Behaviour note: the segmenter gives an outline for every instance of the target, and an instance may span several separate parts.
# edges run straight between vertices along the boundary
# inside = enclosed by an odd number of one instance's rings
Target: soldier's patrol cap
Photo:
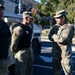
[[[54,17],[55,18],[61,17],[62,16],[66,16],[67,14],[68,13],[64,10],[59,10],[61,11],[57,11]]]
[[[27,17],[34,18],[32,15],[32,12],[26,11],[24,12],[23,13],[23,17]]]
[[[0,3],[0,8],[3,9],[5,9],[5,7],[1,4]]]

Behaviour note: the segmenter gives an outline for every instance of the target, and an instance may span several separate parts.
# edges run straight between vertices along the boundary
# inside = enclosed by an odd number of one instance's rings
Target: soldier
[[[1,3],[0,6],[0,75],[8,75],[8,59],[7,61],[8,57],[8,53],[10,41],[11,35],[10,30],[7,24],[8,23],[6,23],[2,20],[4,12],[4,8],[5,9],[3,5]]]
[[[54,75],[60,75],[61,66],[63,68],[65,75],[73,75],[72,70],[72,56],[71,55],[72,51],[71,47],[72,43],[72,39],[74,36],[74,26],[68,23],[66,18],[67,12],[65,10],[61,10],[57,12],[56,11],[56,15],[54,17],[56,21],[56,23],[50,30],[49,37],[49,41],[50,39],[53,43],[52,56],[53,54],[52,62],[54,73]]]
[[[33,53],[32,54],[31,44],[32,30],[32,26],[29,24],[32,24],[33,20],[33,17],[31,12],[23,12],[23,19],[22,23],[15,28],[13,29],[12,36],[12,43],[11,47],[12,49],[16,60],[15,65],[16,75],[32,75],[32,71],[33,59],[32,55]]]

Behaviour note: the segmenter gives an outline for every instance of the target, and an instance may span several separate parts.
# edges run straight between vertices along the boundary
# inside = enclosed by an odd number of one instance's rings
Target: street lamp
[[[19,14],[21,14],[21,0],[19,0],[18,9],[19,7]]]

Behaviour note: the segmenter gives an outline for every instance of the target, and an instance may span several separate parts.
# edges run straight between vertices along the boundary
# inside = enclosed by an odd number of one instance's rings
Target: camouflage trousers
[[[71,57],[71,52],[70,51],[62,51],[62,53],[61,54],[58,53],[59,55],[55,54],[55,56],[54,55],[52,60],[53,69],[54,69],[54,75],[60,75],[61,72],[61,67],[63,70],[65,74],[65,75],[73,75],[72,70],[73,69],[73,65],[72,64],[73,64],[73,62]],[[59,56],[60,55],[60,56]]]
[[[16,63],[15,61],[15,72],[16,74],[14,75],[32,75],[33,73],[33,52],[31,48],[26,48],[28,49],[20,50],[15,54]]]

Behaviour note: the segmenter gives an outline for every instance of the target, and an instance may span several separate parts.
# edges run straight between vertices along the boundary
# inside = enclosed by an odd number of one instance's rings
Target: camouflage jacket
[[[53,51],[55,50],[59,51],[58,50],[61,52],[60,50],[67,50],[65,51],[70,50],[71,50],[72,39],[74,36],[74,26],[68,23],[66,24],[65,24],[62,26],[57,25],[57,24],[53,26],[50,30],[49,36],[49,40],[53,41]],[[55,40],[58,40],[56,43]],[[56,32],[55,33],[55,31],[56,31]]]
[[[23,28],[22,30],[21,26],[17,26],[17,27],[13,29],[12,34],[11,47],[11,48],[14,54],[15,53],[17,52],[17,48],[19,41],[19,40],[21,37],[23,33]]]

